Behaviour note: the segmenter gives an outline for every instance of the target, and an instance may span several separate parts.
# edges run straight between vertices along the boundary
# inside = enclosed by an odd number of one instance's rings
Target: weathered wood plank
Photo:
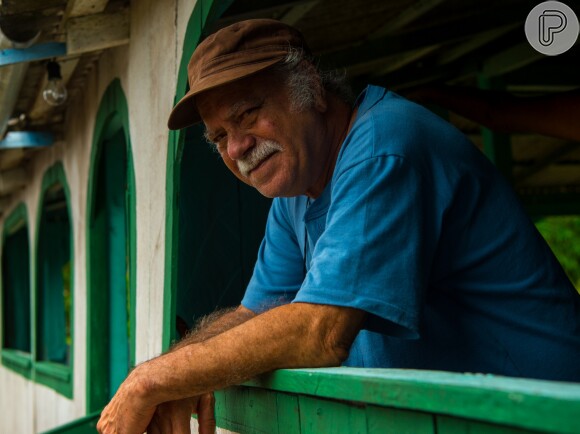
[[[129,43],[130,34],[129,23],[129,12],[126,10],[120,13],[115,13],[111,14],[107,13],[85,16],[69,20],[66,25],[67,54],[71,55],[100,50]]]
[[[436,434],[433,415],[425,413],[413,411],[400,410],[375,406],[369,406],[366,411],[367,415],[367,424],[369,433],[393,434]]]
[[[95,14],[103,12],[107,6],[108,0],[69,0],[67,6],[65,15],[70,18],[82,16]]]
[[[305,396],[299,396],[301,434],[318,434],[322,433],[345,434],[364,434],[368,432],[366,420],[366,414],[364,406],[357,406],[350,404],[334,401],[317,399]]]
[[[580,426],[577,422],[580,411],[580,384],[523,379],[484,375],[412,370],[382,369],[327,368],[321,369],[281,370],[246,383],[251,386],[327,398],[361,402],[368,404],[446,415],[450,415],[502,425],[560,433],[580,433]],[[301,421],[305,417],[301,410]]]
[[[437,434],[526,434],[538,433],[538,431],[526,430],[478,422],[463,419],[441,416],[436,419]]]
[[[291,433],[300,433],[300,409],[298,396],[284,393],[277,393],[276,400],[277,406],[278,434]]]
[[[227,392],[220,392],[216,394],[216,418],[219,426],[238,432],[245,432],[274,434],[278,432],[277,401],[276,392],[258,389],[252,389],[241,387],[236,387],[227,390]]]

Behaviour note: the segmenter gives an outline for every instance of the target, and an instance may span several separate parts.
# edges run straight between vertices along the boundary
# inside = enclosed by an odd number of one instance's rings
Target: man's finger
[[[199,430],[199,434],[214,434],[216,429],[215,410],[215,399],[213,393],[209,393],[201,396],[198,402],[197,410],[198,418]]]

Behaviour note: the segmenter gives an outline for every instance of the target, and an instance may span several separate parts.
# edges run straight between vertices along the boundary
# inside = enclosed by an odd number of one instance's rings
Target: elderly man
[[[369,86],[353,105],[338,81],[317,71],[300,32],[274,20],[250,20],[222,29],[199,44],[188,67],[190,90],[174,109],[169,120],[169,128],[182,128],[203,120],[206,134],[234,175],[274,199],[254,272],[240,307],[211,320],[164,355],[135,367],[104,411],[98,426],[101,433],[188,432],[191,412],[198,412],[202,432],[213,431],[211,392],[278,368],[319,367],[336,365],[430,369],[477,372],[572,381],[580,380],[580,299],[550,251],[516,201],[513,192],[488,161],[458,131],[423,108],[381,88]]]

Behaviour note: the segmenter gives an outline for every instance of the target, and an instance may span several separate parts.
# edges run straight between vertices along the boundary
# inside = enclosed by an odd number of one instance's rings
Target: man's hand
[[[145,402],[143,398],[146,394],[146,381],[148,380],[147,363],[139,366],[129,374],[126,380],[122,383],[117,392],[110,402],[104,409],[97,425],[97,429],[100,434],[142,434],[144,433],[156,410],[156,405]]]
[[[202,395],[175,401],[166,402],[158,406],[147,430],[147,434],[191,434],[190,425],[192,412],[198,414],[199,434],[215,434],[216,424],[214,412],[215,400],[212,393]]]

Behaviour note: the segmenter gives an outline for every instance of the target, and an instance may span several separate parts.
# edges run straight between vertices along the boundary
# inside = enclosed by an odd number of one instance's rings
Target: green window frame
[[[27,211],[24,203],[20,203],[5,220],[3,229],[2,242],[2,264],[1,283],[2,317],[2,335],[1,356],[2,364],[7,368],[22,375],[26,378],[31,378],[32,368],[32,327],[31,304],[30,265],[30,244]]]
[[[129,114],[127,100],[119,79],[114,79],[106,89],[100,103],[96,118],[91,152],[88,184],[87,188],[86,239],[87,253],[86,257],[87,283],[87,333],[86,378],[90,379],[86,387],[86,410],[88,414],[100,410],[109,401],[111,393],[116,389],[120,375],[125,373],[120,368],[127,360],[130,367],[135,365],[136,310],[136,188],[132,149],[129,131]],[[111,153],[110,142],[125,143],[124,156],[125,161],[124,174],[126,178],[125,199],[125,243],[127,283],[126,288],[127,292],[128,306],[124,306],[127,323],[127,333],[129,337],[129,352],[114,363],[110,351],[109,329],[111,325],[111,293],[104,294],[103,287],[109,285],[105,280],[109,271],[103,273],[104,257],[107,253],[106,239],[103,235],[103,224],[111,224],[103,219],[96,218],[105,198],[100,197],[105,190],[103,173],[108,159],[120,158],[119,154]],[[120,308],[119,297],[114,297],[113,304]]]
[[[162,341],[163,349],[167,349],[178,336],[176,324],[179,274],[179,214],[178,210],[179,200],[179,188],[182,180],[181,163],[187,133],[185,129],[176,131],[170,131],[169,136],[166,172],[166,234],[165,257],[165,271],[163,313],[163,334]],[[202,39],[204,30],[227,10],[234,0],[217,1],[213,0],[204,0],[196,2],[188,22],[184,41],[184,45],[178,73],[175,102],[179,101],[188,91],[187,65],[194,50]]]
[[[39,383],[51,388],[69,398],[73,398],[74,332],[74,240],[70,207],[70,191],[62,164],[58,162],[47,170],[43,178],[38,207],[36,227],[34,306],[35,320],[33,343],[34,367],[34,379]]]

